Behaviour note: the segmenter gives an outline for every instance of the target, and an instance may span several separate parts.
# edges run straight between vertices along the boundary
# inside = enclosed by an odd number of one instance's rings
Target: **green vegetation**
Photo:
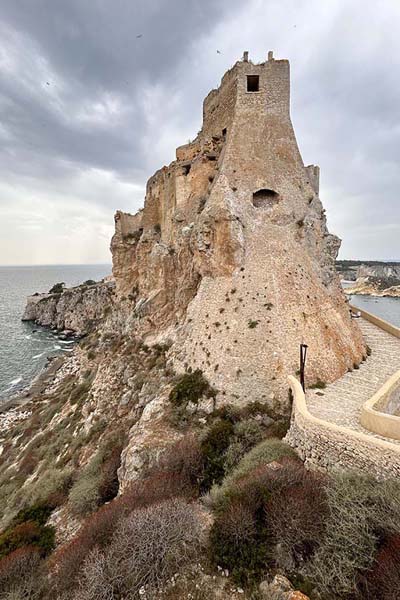
[[[61,283],[57,283],[54,285],[52,287],[49,291],[50,294],[60,294],[64,291],[65,287],[65,283],[63,282],[59,282]]]
[[[201,370],[198,369],[194,371],[185,373],[179,377],[170,393],[169,398],[170,402],[174,405],[180,407],[186,406],[190,402],[197,404],[202,397],[211,398],[215,398],[217,391],[213,388],[212,388],[204,376]]]
[[[308,387],[311,389],[325,389],[327,385],[326,382],[319,380],[321,379],[316,379],[318,380],[313,384]]]
[[[28,546],[38,548],[42,556],[49,554],[53,549],[55,545],[55,532],[54,527],[44,525],[55,507],[47,504],[36,504],[19,512],[11,524],[0,536],[0,558],[7,556],[16,550]]]
[[[117,471],[120,465],[120,457],[122,449],[122,442],[120,434],[116,433],[104,440],[96,454],[78,476],[69,493],[69,502],[72,509],[77,515],[84,515],[94,511],[100,505],[113,499],[118,494],[118,482]]]
[[[251,320],[251,318],[248,322],[248,327],[251,329],[256,328],[259,323],[259,321],[255,320]]]

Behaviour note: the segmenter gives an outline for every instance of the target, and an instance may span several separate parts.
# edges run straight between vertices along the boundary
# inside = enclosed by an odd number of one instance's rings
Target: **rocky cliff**
[[[380,296],[389,296],[396,297],[400,296],[400,263],[396,262],[366,261],[337,261],[337,269],[341,278],[348,281],[354,281],[354,285],[345,289],[347,294],[356,294]]]
[[[2,527],[10,526],[10,537],[33,516],[56,530],[55,544],[63,545],[75,535],[85,518],[100,507],[70,546],[64,546],[50,565],[50,598],[73,599],[95,597],[81,590],[87,575],[96,586],[105,563],[89,565],[91,559],[115,563],[113,542],[123,538],[129,544],[147,530],[140,527],[133,536],[120,525],[134,526],[137,514],[153,523],[157,511],[168,510],[153,531],[162,545],[164,526],[177,524],[190,533],[174,515],[183,513],[176,496],[187,499],[192,521],[205,531],[220,518],[193,500],[228,477],[249,451],[257,450],[251,466],[258,482],[261,467],[266,482],[279,480],[295,487],[277,499],[293,498],[297,511],[298,483],[308,476],[292,450],[271,436],[283,436],[291,414],[287,378],[298,370],[299,343],[308,343],[307,381],[331,381],[362,360],[366,348],[356,322],[351,318],[334,264],[340,241],[327,230],[325,214],[319,196],[319,168],[302,164],[289,113],[289,63],[270,56],[267,62],[254,64],[245,59],[236,63],[204,101],[202,129],[194,141],[176,150],[176,160],[156,173],[148,182],[144,208],[135,215],[117,212],[112,247],[114,283],[103,283],[30,298],[24,317],[42,324],[86,334],[69,357],[60,360],[38,393],[30,395],[0,430],[0,491]],[[244,572],[256,563],[264,575],[267,526],[262,519],[261,536],[254,529],[260,514],[264,520],[267,494],[255,487],[244,507],[235,505],[219,526],[223,536],[229,526],[233,536],[222,549],[221,561],[241,536],[250,536],[246,551],[227,554],[245,558]],[[224,599],[251,596],[228,583],[229,562],[223,572],[216,552],[214,575],[195,575],[195,585],[178,595],[187,583],[177,580],[177,564],[171,565],[170,598],[183,597]],[[320,475],[311,473],[304,504],[307,515]],[[145,568],[160,564],[159,555],[142,561]],[[255,563],[247,560],[257,543],[262,547]],[[294,598],[291,584],[285,585],[283,598]],[[136,598],[153,596],[138,586]],[[130,584],[132,569],[128,563],[125,578]],[[235,517],[244,530],[237,536]],[[171,555],[187,555],[185,546]],[[111,589],[99,582],[99,594]],[[128,597],[128,591],[119,589],[117,597]],[[264,585],[266,597],[273,592],[269,585]],[[162,569],[172,553],[167,549]],[[65,589],[54,591],[64,581]]]
[[[32,321],[39,325],[54,328],[60,331],[66,330],[77,335],[84,335],[96,326],[104,315],[108,311],[113,300],[115,285],[113,281],[102,281],[104,282],[84,284],[71,288],[67,288],[55,293],[37,294],[28,297],[22,320],[27,321]]]
[[[115,217],[116,229],[111,246],[117,294],[127,310],[127,324],[135,332],[154,338],[169,337],[173,342],[169,355],[176,370],[201,369],[212,384],[224,394],[225,401],[241,404],[258,399],[272,406],[285,405],[287,398],[287,374],[297,371],[299,343],[304,342],[309,346],[309,378],[330,381],[341,375],[363,355],[363,343],[356,324],[351,321],[335,269],[335,259],[341,242],[327,230],[325,213],[319,198],[319,168],[314,166],[305,167],[299,152],[289,114],[289,63],[271,58],[258,66],[246,61],[239,62],[223,77],[220,88],[212,91],[203,102],[203,128],[194,141],[177,149],[175,162],[159,171],[148,181],[144,209],[134,216],[118,212]],[[257,91],[249,91],[249,81],[256,81]]]

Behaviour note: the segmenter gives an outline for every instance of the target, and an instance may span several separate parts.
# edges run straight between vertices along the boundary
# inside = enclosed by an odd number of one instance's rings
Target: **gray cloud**
[[[400,172],[396,161],[400,153],[400,92],[397,76],[400,65],[400,39],[393,24],[400,15],[398,0],[384,2],[377,13],[375,2],[336,0],[330,2],[285,0],[249,0],[245,5],[237,0],[149,0],[145,2],[130,0],[69,0],[3,0],[0,21],[0,263],[109,261],[108,244],[112,229],[112,214],[117,207],[134,212],[143,202],[145,180],[160,166],[173,160],[175,147],[194,137],[200,126],[202,99],[246,48],[255,60],[263,60],[271,47],[277,55],[292,60],[292,115],[304,161],[322,165],[321,197],[327,209],[331,229],[343,237],[342,257],[398,258]]]

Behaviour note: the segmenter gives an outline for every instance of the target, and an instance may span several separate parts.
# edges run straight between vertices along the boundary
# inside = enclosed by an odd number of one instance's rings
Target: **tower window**
[[[247,92],[258,92],[259,90],[259,76],[257,75],[247,75]]]

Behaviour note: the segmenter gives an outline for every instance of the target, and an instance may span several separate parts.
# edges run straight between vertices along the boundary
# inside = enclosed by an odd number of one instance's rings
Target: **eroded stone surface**
[[[287,374],[297,371],[299,343],[309,344],[309,372],[312,379],[335,380],[360,359],[365,348],[357,324],[352,321],[333,265],[341,242],[327,231],[325,214],[318,196],[319,168],[312,165],[305,168],[299,152],[289,115],[289,61],[271,59],[264,63],[239,62],[225,74],[218,89],[211,92],[204,101],[202,129],[194,141],[177,149],[177,160],[157,172],[148,182],[144,209],[134,216],[118,212],[115,217],[116,229],[111,246],[117,293],[128,314],[126,326],[142,335],[153,336],[168,332],[174,342],[169,354],[175,369],[201,368],[212,385],[225,393],[221,401],[241,404],[258,399],[279,411],[288,412]],[[247,75],[259,76],[259,92],[247,92]]]

